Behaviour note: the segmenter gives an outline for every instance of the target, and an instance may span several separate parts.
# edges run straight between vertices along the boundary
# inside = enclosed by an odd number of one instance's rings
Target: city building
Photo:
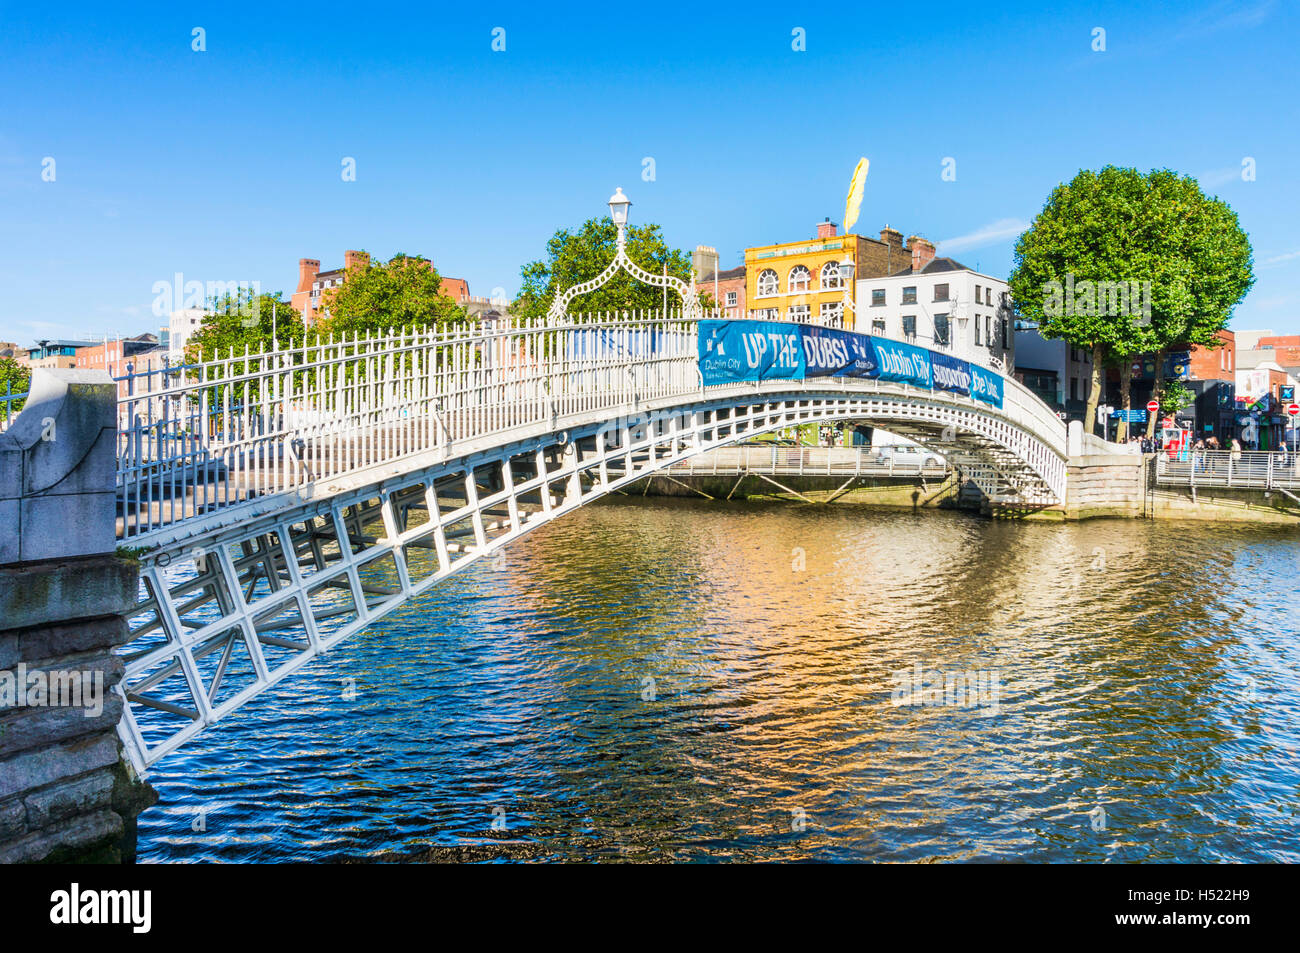
[[[1087,397],[1091,386],[1092,370],[1092,356],[1089,350],[1072,347],[1063,339],[1049,339],[1042,336],[1037,324],[1026,321],[1015,321],[1014,376],[1066,420],[1082,420],[1085,414]]]
[[[736,318],[743,317],[746,313],[745,265],[723,270],[720,266],[720,258],[715,248],[697,244],[692,263],[698,290],[712,297],[716,305],[727,317]]]
[[[329,292],[343,284],[349,271],[355,268],[366,268],[370,261],[370,255],[363,251],[347,250],[343,267],[321,272],[319,260],[303,258],[299,260],[299,274],[297,288],[291,297],[291,305],[302,315],[305,325],[311,326],[328,307],[327,297]],[[463,307],[472,300],[467,280],[443,276],[440,282],[440,292]]]
[[[124,373],[127,365],[132,357],[143,352],[158,350],[159,344],[157,336],[151,333],[144,333],[133,337],[108,339],[98,344],[86,345],[76,349],[74,367],[81,369],[105,369],[113,376],[119,376]]]
[[[852,234],[839,236],[837,225],[828,219],[818,225],[815,239],[746,248],[745,255],[745,313],[755,319],[815,323],[862,331],[864,316],[855,299],[857,287],[854,279],[890,276],[905,267],[921,268],[934,257],[934,244],[913,235],[905,249],[901,232],[885,227],[879,240]]]
[[[1016,366],[1016,345],[1007,286],[1003,280],[980,273],[952,259],[933,256],[934,246],[913,235],[908,242],[913,252],[912,263],[886,276],[857,278],[855,330],[906,341],[1010,374]]]
[[[82,347],[92,346],[94,342],[79,340],[40,340],[35,346],[27,348],[28,362],[32,368],[75,368],[77,350]]]
[[[746,314],[746,267],[742,265],[735,268],[712,272],[705,275],[697,282],[697,288],[707,293],[713,297],[718,308],[729,318],[740,318]]]
[[[17,343],[0,341],[0,359],[8,358],[13,360],[23,366],[29,366],[29,361],[28,350],[19,346]]]
[[[1249,351],[1240,350],[1243,366],[1254,356],[1259,355],[1258,359],[1273,362],[1293,375],[1300,376],[1300,335],[1277,336],[1267,335],[1259,337],[1255,347]]]
[[[199,308],[188,308],[170,312],[166,346],[171,354],[178,358],[183,354],[189,339],[201,326],[204,318],[209,312]]]
[[[1218,331],[1219,347],[1176,345],[1166,351],[1162,375],[1164,382],[1180,382],[1192,393],[1193,403],[1174,414],[1176,427],[1194,432],[1199,439],[1215,436],[1223,446],[1242,427],[1235,385],[1239,352],[1233,331],[1225,330]],[[1145,415],[1145,406],[1154,396],[1156,363],[1153,353],[1130,357],[1130,408]],[[1119,368],[1107,367],[1102,403],[1118,408],[1121,404],[1121,385]]]

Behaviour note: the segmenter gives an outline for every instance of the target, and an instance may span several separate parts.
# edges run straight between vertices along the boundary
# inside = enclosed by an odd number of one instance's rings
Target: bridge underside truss
[[[120,731],[133,762],[140,771],[328,649],[467,565],[499,551],[520,535],[694,454],[773,430],[810,422],[857,421],[904,434],[944,454],[996,504],[1029,508],[1050,505],[1064,496],[1064,461],[1009,422],[966,406],[885,395],[821,396],[804,393],[721,398],[574,426],[383,478],[353,489],[162,546],[145,557],[139,607],[130,622],[133,636],[126,649],[126,674],[119,686],[127,704]]]

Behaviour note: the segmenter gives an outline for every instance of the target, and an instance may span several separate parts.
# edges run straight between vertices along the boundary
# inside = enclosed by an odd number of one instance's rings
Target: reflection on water
[[[1300,859],[1300,745],[1299,543],[1286,529],[1115,522],[1025,526],[947,513],[906,514],[854,508],[652,500],[589,507],[514,544],[499,570],[486,561],[339,648],[159,764],[151,777],[163,800],[139,819],[142,860],[425,859],[598,859],[1187,861]],[[926,672],[996,679],[996,703],[894,705],[895,673]]]

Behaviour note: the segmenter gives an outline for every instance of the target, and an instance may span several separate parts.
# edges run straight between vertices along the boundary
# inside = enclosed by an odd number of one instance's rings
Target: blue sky
[[[0,19],[0,340],[156,329],[152,308],[158,280],[259,281],[264,290],[293,291],[300,256],[339,266],[346,248],[427,255],[447,275],[468,278],[473,293],[516,292],[522,263],[540,257],[552,231],[602,213],[616,185],[632,197],[634,222],[656,221],[677,247],[714,244],[726,265],[739,264],[744,246],[808,237],[822,218],[841,219],[847,181],[859,155],[872,161],[858,232],[874,234],[885,224],[944,243],[940,251],[1005,277],[1015,235],[1038,211],[1051,187],[1083,168],[1111,163],[1189,172],[1235,208],[1255,247],[1257,284],[1238,310],[1232,326],[1300,333],[1300,167],[1298,123],[1300,4],[1284,0],[1061,4],[1001,3],[681,6],[654,4],[413,4],[399,8],[264,3],[235,13],[226,4],[2,4]],[[343,157],[356,160],[356,181],[342,181]],[[206,52],[191,50],[194,27],[205,29]],[[956,181],[940,179],[944,158],[955,159]],[[505,52],[491,50],[495,27],[505,28]],[[793,29],[805,30],[806,51],[792,50]],[[1105,29],[1105,52],[1092,51],[1095,27]],[[55,181],[42,181],[44,158],[54,158]],[[655,181],[642,180],[644,158],[654,158]],[[1246,157],[1254,159],[1255,181],[1241,179]]]

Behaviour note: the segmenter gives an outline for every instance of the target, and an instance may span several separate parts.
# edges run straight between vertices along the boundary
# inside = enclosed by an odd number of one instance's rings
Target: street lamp
[[[628,218],[628,210],[631,204],[630,200],[623,193],[621,187],[617,187],[615,194],[609,200],[609,205],[612,217],[617,229],[617,242],[619,246],[623,246],[625,239],[624,231]]]

